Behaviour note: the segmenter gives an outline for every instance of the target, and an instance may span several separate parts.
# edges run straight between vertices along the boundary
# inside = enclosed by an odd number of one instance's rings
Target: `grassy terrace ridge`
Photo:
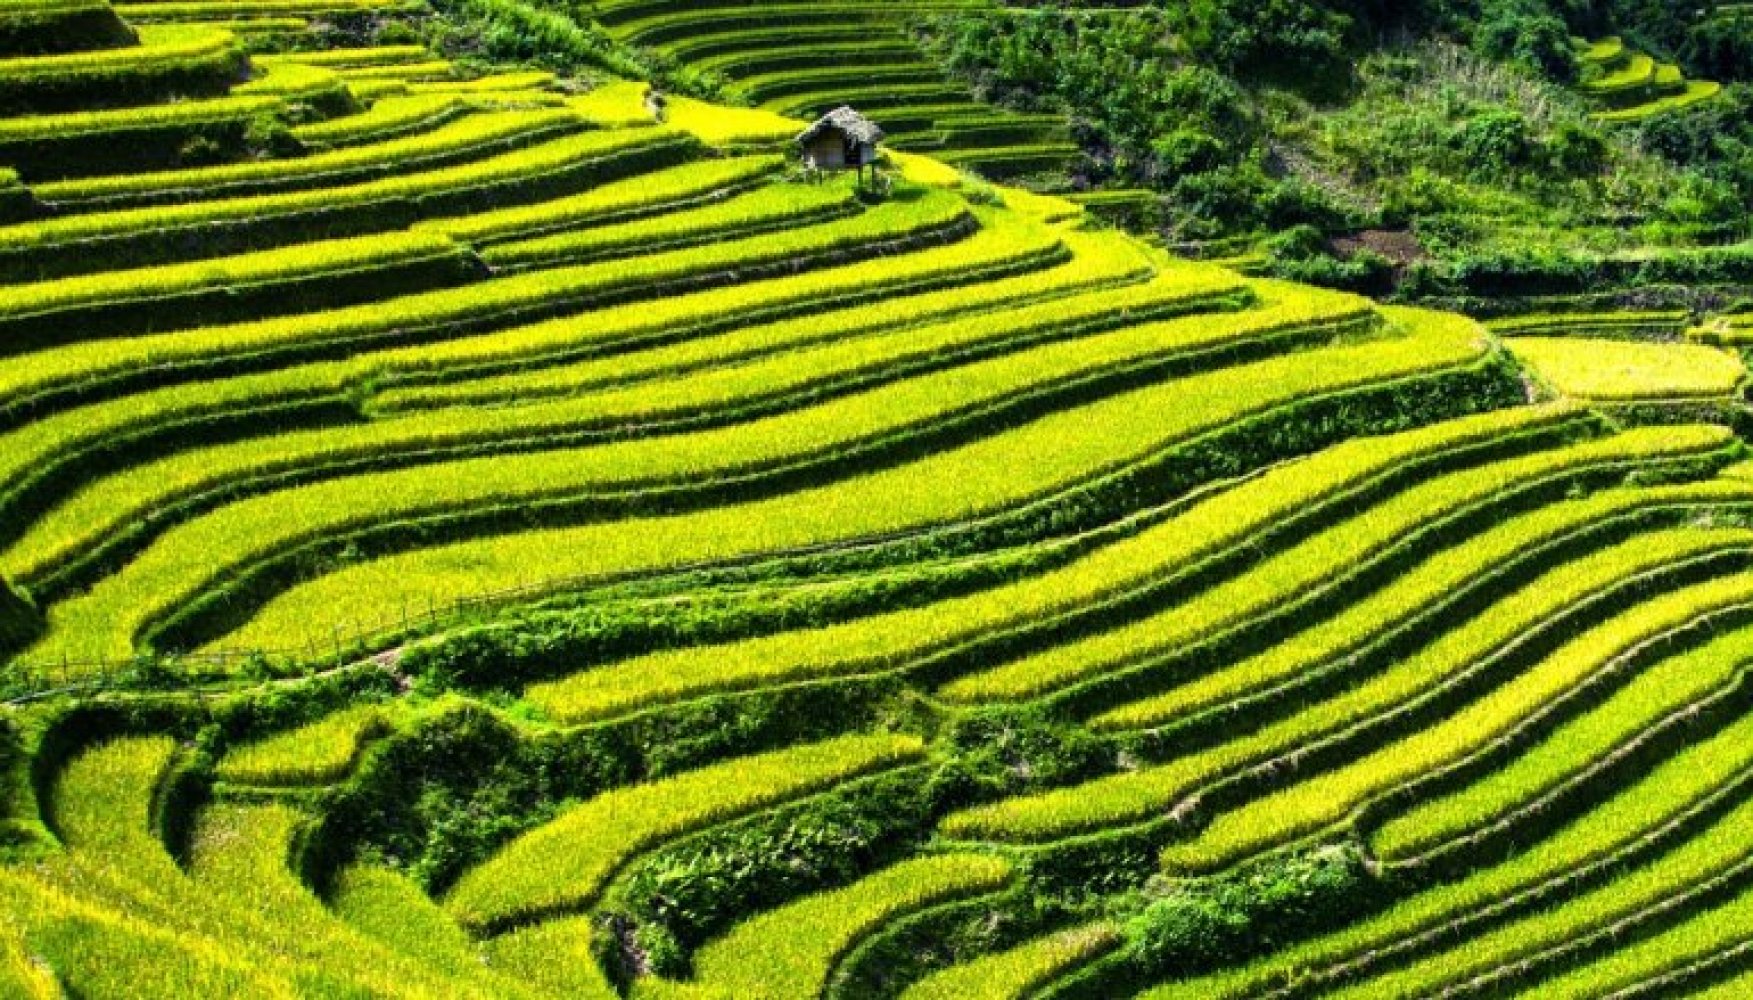
[[[699,161],[595,186],[591,190],[569,197],[450,218],[419,222],[412,229],[434,231],[475,246],[524,238],[531,238],[571,229],[668,213],[672,209],[711,200],[769,177],[782,166],[779,157],[756,155]],[[435,98],[410,97],[405,100],[425,103]],[[327,124],[341,126],[345,119]],[[448,105],[450,98],[436,98]]]
[[[946,696],[958,701],[1021,700],[1188,645],[1318,587],[1333,574],[1337,553],[1348,553],[1353,564],[1363,564],[1442,518],[1465,510],[1468,506],[1513,494],[1522,483],[1534,484],[1551,474],[1600,464],[1632,469],[1640,459],[1657,459],[1720,446],[1727,438],[1712,427],[1690,441],[1685,433],[1658,429],[1576,446],[1567,453],[1539,454],[1427,482],[1401,496],[1380,500],[1363,516],[1285,550],[1189,604],[1113,628],[1085,642],[1067,645],[959,680],[943,689]]]
[[[1549,996],[1568,998],[1609,995],[1617,991],[1643,988],[1647,994],[1672,985],[1684,985],[1694,978],[1705,983],[1721,973],[1714,966],[1731,964],[1745,954],[1747,921],[1753,916],[1753,898],[1744,892],[1727,903],[1706,908],[1671,929],[1573,971],[1547,980],[1541,987]]]
[[[1293,306],[1282,314],[1164,322],[1035,347],[722,428],[638,440],[568,447],[525,455],[464,459],[440,469],[425,467],[308,486],[242,503],[167,533],[135,565],[157,596],[150,608],[122,595],[132,588],[121,578],[62,608],[101,607],[114,597],[134,607],[127,617],[142,626],[180,600],[166,586],[175,576],[186,579],[186,601],[214,575],[215,541],[226,537],[244,543],[231,563],[236,569],[321,534],[516,502],[563,502],[569,495],[586,499],[728,479],[759,480],[791,468],[841,461],[840,456],[930,434],[934,425],[1026,404],[1029,387],[1064,382],[1068,387],[1150,363],[1166,338],[1185,352],[1203,352],[1296,329],[1301,315]],[[1001,462],[1061,429],[1179,392],[1187,399],[1220,397],[1226,383],[1283,368],[1285,403],[1309,391],[1330,391],[1462,366],[1478,360],[1480,345],[1470,329],[1334,351],[1329,356],[1276,362],[1138,390],[1039,419],[1011,434],[994,436],[896,470],[890,477],[915,498],[911,504],[890,501],[880,527],[818,525],[826,539],[952,521],[1034,498],[1137,459],[1172,439],[1173,429],[1140,420],[1125,437],[1094,441],[1023,477],[1003,473]],[[985,496],[945,497],[926,489],[930,476],[945,466],[984,477]],[[300,509],[300,527],[288,535],[260,533],[289,504]],[[1211,427],[1220,418],[1191,411],[1189,402],[1180,433]],[[474,544],[492,559],[520,548],[515,539]],[[592,568],[559,562],[551,576],[573,576]],[[635,420],[647,411],[636,393],[623,413]],[[361,490],[382,500],[378,511],[360,504]],[[645,390],[661,399],[669,387],[658,382]],[[522,545],[551,545],[532,535]],[[393,613],[394,604],[379,604],[380,613]],[[391,558],[382,571],[397,573]]]
[[[333,714],[309,724],[236,749],[227,755],[216,772],[221,781],[254,786],[302,786],[329,783],[342,779],[355,764],[368,741],[394,730],[390,713],[378,705],[365,705]]]
[[[88,486],[66,510],[43,520],[14,553],[18,565],[45,569],[91,539],[91,532],[113,522],[107,515],[94,520],[90,512],[106,509],[139,513],[170,498],[279,472],[335,466],[376,456],[427,454],[446,445],[459,449],[607,429],[619,419],[644,414],[685,418],[745,399],[784,393],[788,383],[809,389],[841,372],[881,374],[881,366],[907,347],[979,342],[981,328],[952,327],[916,343],[905,332],[889,338],[863,338],[835,347],[821,346],[816,366],[785,369],[786,382],[768,386],[746,377],[787,363],[779,358],[761,367],[761,352],[739,371],[727,371],[717,395],[666,400],[662,383],[627,377],[627,384],[606,384],[599,395],[496,410],[440,410],[342,428],[331,428],[213,447],[163,459],[142,476],[118,477]],[[378,373],[375,363],[353,366],[330,365],[232,381],[230,392],[179,388],[126,397],[111,404],[78,408],[15,434],[5,462],[7,480],[22,490],[58,453],[74,453],[95,435],[128,431],[236,408],[246,413],[292,399],[319,398],[345,391],[350,381]],[[1074,312],[1046,329],[1074,333],[1101,327],[1104,317],[1120,317],[1129,302],[1145,308],[1176,309],[1176,304],[1235,287],[1228,279],[1202,286],[1197,279],[1184,287],[1167,281],[1106,302],[1091,296],[1081,326]],[[1124,278],[1128,272],[1103,270],[1087,257],[1065,270],[1072,281]],[[699,351],[709,340],[653,352],[655,362]],[[872,317],[848,311],[842,333],[865,329]],[[660,311],[648,306],[623,312],[643,328]],[[54,553],[60,543],[47,541],[67,529],[86,539]],[[1055,272],[1032,276],[1034,293],[1049,287]],[[963,244],[962,266],[978,259],[977,247]],[[1010,341],[1027,343],[1026,329],[1006,328]],[[707,293],[697,305],[711,308],[725,297]],[[568,321],[546,325],[555,334],[574,325]],[[836,331],[829,326],[809,331],[815,336]],[[951,296],[945,305],[967,305]],[[723,346],[750,348],[746,342]]]
[[[1682,714],[1714,692],[1737,684],[1741,671],[1753,661],[1749,634],[1744,630],[1724,635],[1699,648],[1668,659],[1642,672],[1600,707],[1553,732],[1545,741],[1494,774],[1442,799],[1428,801],[1386,823],[1372,834],[1372,844],[1378,855],[1391,859],[1413,855],[1509,812],[1516,802],[1531,800],[1664,721]]]
[[[795,273],[813,251],[823,265],[906,247],[907,241],[952,242],[976,230],[976,218],[961,201],[945,197],[923,197],[792,232],[749,237],[721,244],[654,253],[631,261],[609,261],[547,269],[347,308],[124,340],[102,340],[29,355],[0,370],[0,404],[20,403],[71,385],[90,385],[107,376],[119,382],[159,369],[173,372],[179,362],[195,367],[241,356],[263,358],[321,354],[325,348],[366,347],[383,340],[407,340],[411,331],[455,331],[508,326],[518,319],[584,311],[588,306],[651,298],[703,286],[740,284],[763,263],[774,273]],[[738,272],[730,266],[747,258],[750,267]]]
[[[1661,573],[1662,568],[1741,549],[1748,539],[1742,532],[1672,529],[1637,537],[1541,575],[1484,610],[1476,619],[1442,636],[1407,661],[1297,712],[1195,753],[1082,785],[984,806],[948,817],[943,828],[954,837],[1044,842],[1106,827],[1141,823],[1195,797],[1200,790],[1231,778],[1238,792],[1269,785],[1275,761],[1324,745],[1339,751],[1371,736],[1370,724],[1391,730],[1395,711],[1420,705],[1440,706],[1445,685],[1462,689],[1477,663],[1488,662],[1493,649],[1619,582]],[[1115,719],[1157,720],[1156,705],[1146,702],[1129,715],[1123,708]],[[1719,490],[1700,499],[1734,499],[1735,492]]]
[[[1371,648],[1391,628],[1420,618],[1441,605],[1441,598],[1477,582],[1508,577],[1524,566],[1516,557],[1524,553],[1538,554],[1598,529],[1634,524],[1637,516],[1683,513],[1695,509],[1702,517],[1715,507],[1733,508],[1742,501],[1739,484],[1731,480],[1715,480],[1687,486],[1608,490],[1588,498],[1551,504],[1506,521],[1485,532],[1466,536],[1466,546],[1448,549],[1400,576],[1391,587],[1361,600],[1301,636],[1295,648],[1275,648],[1153,696],[1124,704],[1091,719],[1096,728],[1121,731],[1166,727],[1182,719],[1196,719],[1255,698],[1283,695],[1327,663],[1338,663],[1351,653]]]
[[[683,216],[635,221],[582,233],[568,232],[508,242],[488,248],[481,255],[493,268],[509,270],[580,262],[695,245],[799,226],[857,213],[860,207],[850,186],[837,189],[825,186],[800,189],[775,185],[728,198],[720,203]]]
[[[126,4],[0,0],[0,841],[0,997],[804,1000],[1495,994],[1646,997],[1736,988],[1753,952],[1753,461],[1747,461],[1746,301],[1725,283],[1664,295],[1481,304],[1489,323],[1179,258],[1192,232],[1137,239],[1084,208],[1122,203],[1164,220],[1198,185],[1129,194],[1131,140],[1101,152],[1110,122],[983,103],[1021,94],[941,32],[1141,22],[1206,10],[1001,11],[989,0],[602,0],[569,8],[505,2],[430,7],[393,0],[172,0]],[[1671,144],[1688,137],[1631,121],[1718,96],[1648,32],[1573,45],[1572,125],[1618,118]],[[876,179],[802,170],[793,140],[817,112],[850,102],[888,130]],[[1208,105],[1148,156],[1187,155],[1249,102],[1189,73],[1207,39],[1169,31],[1163,102]],[[1676,185],[1663,245],[1703,239],[1709,187]],[[1541,158],[1562,125],[1523,108]],[[1288,146],[1283,169],[1329,180]]]
[[[51,204],[81,206],[132,206],[164,201],[185,201],[263,192],[286,186],[309,188],[352,183],[377,174],[444,165],[481,157],[485,153],[532,144],[538,139],[577,130],[583,123],[567,109],[541,109],[468,117],[422,134],[295,159],[262,161],[174,171],[45,183],[33,188],[38,197]]]
[[[1652,599],[1576,638],[1528,671],[1432,727],[1381,748],[1350,765],[1218,816],[1193,841],[1164,848],[1164,866],[1171,870],[1200,870],[1222,865],[1344,819],[1351,810],[1400,783],[1461,760],[1551,704],[1562,705],[1564,696],[1613,669],[1617,660],[1639,646],[1715,612],[1746,605],[1753,592],[1753,582],[1738,574]]]
[[[690,68],[727,78],[733,95],[758,107],[808,119],[845,102],[877,114],[898,148],[939,151],[972,169],[999,178],[1025,174],[1063,178],[1066,166],[1078,155],[1066,121],[1058,116],[1027,115],[977,102],[965,84],[950,81],[908,35],[908,18],[947,11],[984,9],[984,0],[896,4],[857,1],[832,4],[776,4],[716,3],[705,5],[597,2],[590,11],[617,38],[663,50]],[[983,130],[959,129],[958,122],[977,116],[988,126]],[[809,48],[798,49],[797,39],[810,41]]]
[[[335,399],[356,383],[381,373],[414,372],[438,365],[540,361],[544,353],[577,346],[577,324],[568,318],[466,339],[455,344],[366,355],[356,364],[326,364],[265,375],[165,389],[126,397],[100,407],[81,407],[23,428],[9,437],[5,480],[21,489],[59,456],[75,456],[115,433],[143,432],[233,410],[256,412],[293,400]],[[876,276],[874,263],[829,270],[820,275],[781,279],[752,291],[739,288],[676,297],[664,303],[617,310],[614,317],[599,316],[595,329],[609,345],[673,328],[694,329],[740,315],[769,315],[838,287],[842,279],[874,278],[878,292],[887,287],[946,284],[986,271],[1024,270],[1058,247],[1052,241],[1030,247],[1030,230],[994,226],[955,246],[918,253],[903,266],[881,262],[884,273]],[[405,438],[415,446],[511,438],[579,424],[560,407],[548,421],[539,407],[500,413],[460,412],[438,418],[452,429],[446,438],[416,433]],[[367,455],[332,431],[309,440],[318,455],[359,458]],[[361,445],[398,437],[403,427],[420,428],[421,423],[387,423],[360,429]],[[227,467],[222,463],[197,469],[200,483],[223,477]],[[1078,268],[1069,277],[1117,277],[1128,273]],[[245,473],[260,466],[261,458],[247,455],[235,468]],[[852,330],[860,328],[866,317],[848,310]],[[274,465],[283,465],[300,451],[291,448]],[[1136,267],[1137,257],[1120,257]]]
[[[22,876],[20,887],[40,897],[32,909],[8,911],[41,920],[38,940],[54,950],[59,975],[102,996],[118,992],[120,969],[132,969],[135,983],[167,996],[207,988],[229,988],[246,995],[293,996],[300,987],[326,993],[337,989],[402,990],[470,996],[517,995],[518,989],[483,972],[467,977],[438,976],[339,925],[284,865],[292,835],[304,818],[291,808],[219,806],[205,812],[192,836],[188,871],[182,870],[151,830],[149,817],[155,784],[173,757],[173,741],[135,737],[107,743],[75,758],[56,785],[57,820],[69,850],[49,865]],[[94,961],[88,942],[107,939],[130,949],[124,965],[106,968]],[[132,920],[120,934],[105,934],[103,921]],[[295,960],[282,949],[300,939]],[[319,963],[300,973],[300,962]]]
[[[464,282],[478,273],[465,259],[465,248],[434,232],[406,232],[318,242],[237,255],[218,261],[202,261],[109,272],[10,286],[0,309],[0,330],[9,354],[67,339],[150,331],[147,309],[177,309],[186,325],[208,316],[223,318],[245,312],[258,315],[294,311],[370,296],[398,283],[417,288],[424,283],[413,269],[430,270],[432,283]],[[345,284],[368,276],[375,278],[373,289],[349,291]],[[178,320],[160,321],[165,327],[176,328]]]
[[[766,510],[737,512],[760,531],[717,536],[713,543],[725,556],[743,554],[764,535],[784,545],[811,546],[952,524],[1045,498],[1218,428],[1222,422],[1303,399],[1468,368],[1482,359],[1473,331],[1445,331],[1296,356],[1165,382],[1041,417],[1014,429],[915,462],[768,502]],[[429,552],[386,558],[294,591],[265,610],[244,635],[296,646],[305,635],[296,625],[302,601],[334,599],[333,594],[376,592],[378,614],[391,617],[398,601],[450,600],[445,582],[425,572],[408,576],[410,564],[468,559],[477,578],[511,586],[526,580],[626,572],[639,564],[599,561],[612,551],[581,543],[602,529],[589,526],[459,543]],[[1121,361],[1153,332],[1147,327],[1028,352],[860,395],[826,407],[866,424],[874,408],[890,428],[906,411],[885,401],[912,395],[934,381],[965,382],[1006,368],[1052,373],[1036,356],[1060,355],[1085,372],[1089,362]],[[629,708],[666,690],[677,693],[745,684],[721,668],[708,680],[646,671],[636,662],[582,675],[576,687],[539,692],[536,699],[567,718]],[[761,462],[800,433],[810,438],[839,430],[809,409],[751,426],[748,435],[735,430],[651,442],[681,472],[692,477],[713,466],[736,472],[735,453],[716,443],[721,436],[763,442],[750,458]],[[1110,427],[1101,440],[1090,438],[1024,470],[1016,467],[1020,456],[1039,453],[1046,441],[1064,441],[1068,429],[1096,424]],[[1199,337],[1256,335],[1245,313],[1226,324],[1165,322],[1171,335],[1180,327]],[[1236,385],[1274,386],[1246,407],[1226,408]],[[645,484],[669,461],[644,459],[625,468]],[[653,689],[618,687],[623,677],[644,672]],[[963,485],[957,496],[946,496],[932,486],[946,477]],[[613,469],[621,449],[631,457],[647,448],[604,449]],[[582,469],[576,455],[557,459],[575,472]],[[716,457],[701,467],[698,448]],[[786,512],[778,524],[765,511]],[[823,516],[828,510],[846,510],[834,519]],[[1285,328],[1269,321],[1269,334]],[[778,669],[771,663],[754,676]]]
[[[215,246],[229,251],[274,247],[313,230],[328,236],[397,230],[420,218],[455,215],[490,201],[497,206],[515,200],[534,200],[566,188],[569,174],[581,185],[616,171],[617,165],[654,156],[682,158],[694,148],[684,136],[659,130],[579,134],[459,165],[314,191],[296,191],[57,217],[0,227],[0,277],[14,281],[213,256]],[[206,247],[181,238],[191,231],[206,231],[214,241]]]
[[[1027,580],[993,593],[835,627],[825,633],[803,633],[748,640],[725,648],[656,653],[538,688],[531,696],[563,716],[582,713],[585,705],[620,703],[624,697],[616,687],[619,677],[638,678],[640,686],[686,690],[692,685],[724,685],[739,677],[774,680],[880,669],[958,645],[987,631],[999,632],[1039,617],[1069,612],[1083,600],[1094,602],[1148,582],[1166,567],[1191,564],[1245,538],[1249,529],[1263,525],[1270,517],[1296,508],[1278,505],[1293,497],[1305,503],[1350,485],[1344,480],[1311,479],[1302,490],[1278,495],[1262,480],[1259,514],[1250,508],[1247,519],[1238,518],[1227,494],[1190,511],[1185,519],[1136,536],[1040,580]],[[1464,446],[1471,436],[1486,430],[1503,434],[1515,425],[1499,417],[1455,430],[1452,439],[1413,434],[1381,454],[1409,458],[1450,446]],[[1204,526],[1208,516],[1230,518],[1220,534],[1206,535],[1190,526]],[[1542,418],[1516,414],[1514,421],[1529,428]]]
[[[1074,928],[1027,942],[1015,948],[941,971],[912,985],[901,995],[906,1000],[957,1000],[977,996],[1019,998],[1065,974],[1069,970],[1114,948],[1120,941],[1119,931],[1110,924],[1098,923]]]
[[[137,28],[139,45],[46,55],[0,58],[0,112],[11,115],[152,104],[173,96],[219,96],[242,73],[246,59],[232,32],[199,25],[162,25]]]
[[[1647,337],[1662,340],[1677,340],[1689,324],[1690,314],[1683,310],[1648,311],[1623,311],[1604,313],[1535,313],[1494,319],[1487,322],[1487,327],[1503,336],[1544,337],[1569,336],[1604,338],[1622,337],[1636,339]]]
[[[1183,1000],[1266,995],[1305,976],[1322,983],[1356,977],[1372,967],[1372,962],[1418,953],[1419,936],[1448,926],[1465,936],[1515,910],[1509,907],[1560,898],[1573,880],[1587,884],[1582,875],[1616,871],[1649,850],[1660,851],[1690,836],[1697,822],[1680,822],[1719,789],[1734,789],[1753,760],[1753,716],[1743,716],[1718,732],[1705,737],[1539,842],[1539,847],[1455,881],[1412,896],[1380,914],[1236,969],[1165,985],[1146,994],[1151,1000]]]
[[[641,384],[701,372],[700,388],[739,378],[769,395],[788,386],[826,386],[836,377],[865,377],[947,364],[955,358],[1092,331],[1102,326],[1239,303],[1251,293],[1244,285],[1214,271],[1151,276],[1141,254],[1122,245],[1094,246],[1067,232],[1058,237],[1072,258],[1019,276],[916,295],[896,296],[807,327],[784,321],[742,327],[730,336],[699,338],[612,359],[590,359],[529,371],[387,388],[371,400],[377,413],[518,401],[532,406],[542,398],[637,392]],[[726,397],[721,393],[675,400],[668,412],[685,413]],[[784,367],[784,374],[773,383],[747,381],[751,373]]]
[[[1747,379],[1746,367],[1739,359],[1726,352],[1701,345],[1679,344],[1653,344],[1568,338],[1516,337],[1507,340],[1508,347],[1557,392],[1570,397],[1607,402],[1664,399],[1724,398],[1733,395]]]
[[[459,95],[406,95],[377,99],[365,112],[296,126],[291,133],[310,148],[329,148],[355,145],[427,130],[436,125],[466,113],[470,109]]]
[[[1507,963],[1563,943],[1580,932],[1598,930],[1612,921],[1636,914],[1640,909],[1670,901],[1676,894],[1745,860],[1753,806],[1744,805],[1671,852],[1590,893],[1581,894],[1548,911],[1513,922],[1470,941],[1456,953],[1437,953],[1401,970],[1335,993],[1348,998],[1396,996],[1499,974]]]
[[[8,160],[23,153],[12,146],[89,134],[113,134],[254,115],[279,108],[279,102],[271,98],[243,96],[189,101],[159,106],[72,112],[60,114],[36,115],[0,119],[0,144],[7,148]]]

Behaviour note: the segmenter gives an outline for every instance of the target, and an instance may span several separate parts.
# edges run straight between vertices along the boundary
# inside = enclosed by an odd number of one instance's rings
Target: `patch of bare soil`
[[[1398,268],[1402,269],[1427,258],[1427,254],[1415,235],[1409,229],[1389,230],[1373,229],[1333,239],[1332,243],[1335,254],[1347,259],[1364,250],[1370,250],[1389,260]]]

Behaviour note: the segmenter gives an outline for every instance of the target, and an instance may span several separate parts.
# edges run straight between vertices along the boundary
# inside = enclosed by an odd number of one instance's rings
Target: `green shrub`
[[[1534,159],[1534,144],[1526,119],[1518,112],[1501,110],[1485,112],[1466,121],[1457,128],[1451,139],[1457,152],[1467,161],[1475,165],[1475,172],[1484,177],[1499,176],[1529,165]]]
[[[914,766],[846,784],[816,797],[692,836],[637,861],[603,905],[609,912],[624,913],[635,924],[638,941],[647,946],[660,942],[678,954],[688,953],[740,920],[805,894],[853,882],[859,874],[898,859],[928,831],[938,789],[931,766]],[[667,976],[683,970],[661,965],[652,971]]]
[[[534,64],[570,75],[601,71],[633,79],[651,79],[658,75],[650,56],[620,45],[589,20],[577,17],[567,8],[553,8],[540,0],[441,0],[436,6],[447,18],[434,27],[436,46],[442,51],[465,50],[494,62]]]
[[[1146,899],[1144,906],[1121,926],[1125,941],[1120,951],[1074,976],[1050,993],[1056,1000],[1082,1000],[1135,992],[1166,976],[1190,976],[1271,952],[1312,933],[1343,924],[1379,906],[1387,890],[1370,872],[1361,850],[1344,845],[1315,847],[1268,858],[1209,880],[1172,882]]]
[[[1572,82],[1579,76],[1579,64],[1571,33],[1565,21],[1536,0],[1488,0],[1481,21],[1475,30],[1473,40],[1475,48],[1489,57],[1516,64],[1530,71],[1559,82]]]

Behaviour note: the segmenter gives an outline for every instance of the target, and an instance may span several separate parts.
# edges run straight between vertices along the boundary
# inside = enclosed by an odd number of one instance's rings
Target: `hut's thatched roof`
[[[884,140],[886,136],[881,128],[864,116],[848,106],[842,106],[825,115],[797,137],[797,142],[802,145],[809,145],[825,132],[831,129],[840,131],[854,142],[876,144]]]

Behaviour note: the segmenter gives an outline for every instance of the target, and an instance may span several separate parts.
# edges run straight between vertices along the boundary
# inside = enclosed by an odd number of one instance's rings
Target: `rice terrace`
[[[1753,409],[1753,4],[1638,0],[1170,0],[1081,6],[965,0],[0,0],[0,998],[581,998],[585,1000],[1213,1000],[1322,997],[1753,998]]]

